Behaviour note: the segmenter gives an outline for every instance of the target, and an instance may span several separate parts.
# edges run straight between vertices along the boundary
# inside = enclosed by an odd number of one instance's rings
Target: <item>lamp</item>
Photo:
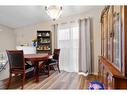
[[[62,12],[62,7],[61,6],[57,6],[54,5],[50,6],[46,6],[45,9],[48,15],[54,20],[58,19]]]

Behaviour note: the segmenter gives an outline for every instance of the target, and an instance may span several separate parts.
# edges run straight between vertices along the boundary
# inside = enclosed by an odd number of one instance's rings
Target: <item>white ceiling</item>
[[[31,25],[42,22],[48,20],[50,20],[50,18],[45,11],[45,7],[43,6],[0,6],[0,24],[13,28],[23,27],[24,26]],[[89,10],[95,7],[91,6],[93,7],[89,6],[63,6],[63,11],[61,17],[63,17],[79,14]]]

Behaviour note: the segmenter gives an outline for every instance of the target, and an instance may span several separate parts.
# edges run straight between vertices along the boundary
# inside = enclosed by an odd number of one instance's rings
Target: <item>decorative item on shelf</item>
[[[43,43],[43,38],[41,38],[40,41],[40,43]]]
[[[50,50],[50,46],[47,46],[47,50]]]
[[[46,36],[49,36],[49,33],[46,33]]]
[[[43,42],[44,44],[46,41],[46,39],[44,39]]]
[[[42,32],[42,36],[45,36],[47,34],[43,33]]]
[[[41,33],[38,33],[38,36],[41,36]]]
[[[50,40],[48,38],[47,42],[50,43]]]

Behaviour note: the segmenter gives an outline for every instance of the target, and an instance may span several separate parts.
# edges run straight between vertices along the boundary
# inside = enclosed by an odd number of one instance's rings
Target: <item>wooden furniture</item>
[[[51,59],[47,59],[49,60],[44,62],[44,63],[48,68],[48,78],[50,74],[50,69],[52,65],[52,68],[55,64],[57,67],[60,74],[59,63],[59,59],[60,49],[54,49],[54,52]]]
[[[7,53],[9,64],[10,69],[9,74],[10,72],[9,78],[8,89],[9,87],[11,82],[12,74],[16,74],[14,75],[21,74],[22,76],[22,89],[23,89],[25,78],[25,74],[29,71],[26,71],[30,68],[32,68],[32,66],[29,66],[25,65],[24,55],[22,50],[7,50]],[[32,71],[34,69],[33,67]]]
[[[39,82],[39,63],[40,61],[44,61],[48,60],[49,56],[48,54],[25,54],[24,57],[26,61],[31,61],[35,69],[35,74],[36,82]]]
[[[101,82],[103,82],[107,90],[108,89],[127,89],[127,6],[106,6],[102,12],[101,17],[101,55],[99,58],[99,78]]]
[[[48,53],[52,51],[51,44],[51,32],[49,31],[37,31],[37,49],[36,47],[37,53]]]

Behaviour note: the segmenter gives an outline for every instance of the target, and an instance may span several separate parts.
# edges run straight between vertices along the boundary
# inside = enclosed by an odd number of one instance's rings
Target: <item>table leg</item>
[[[35,76],[36,82],[39,82],[39,65],[38,67],[39,63],[37,61],[34,65],[35,71]]]

